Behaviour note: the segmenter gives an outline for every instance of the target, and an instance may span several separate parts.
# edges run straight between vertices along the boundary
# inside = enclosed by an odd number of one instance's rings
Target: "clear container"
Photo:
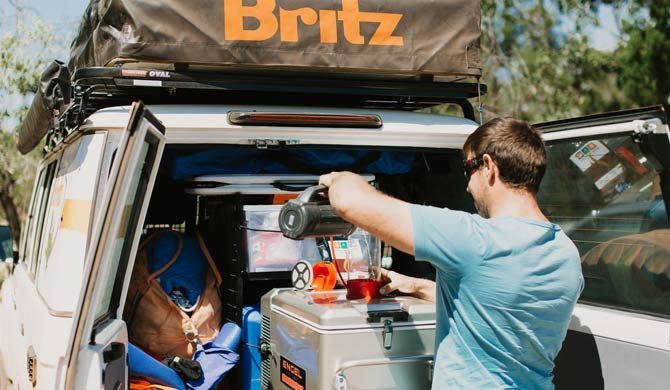
[[[333,248],[334,260],[338,267],[347,289],[347,299],[373,299],[380,298],[379,289],[382,285],[379,272],[381,263],[381,241],[367,232],[361,229],[357,229],[353,234],[346,239],[335,239],[330,243]]]
[[[247,258],[247,272],[253,273],[260,272],[271,272],[290,271],[299,260],[305,260],[313,264],[322,260],[314,238],[308,238],[301,240],[294,240],[284,237],[279,230],[278,217],[282,205],[247,205],[243,207],[245,217]]]

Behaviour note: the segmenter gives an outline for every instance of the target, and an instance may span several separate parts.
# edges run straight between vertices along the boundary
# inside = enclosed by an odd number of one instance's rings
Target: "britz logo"
[[[148,76],[151,77],[166,78],[170,78],[170,73],[167,71],[157,71],[151,70],[153,71],[149,71]]]
[[[393,34],[404,14],[376,12],[365,12],[359,11],[359,0],[341,0],[341,9],[337,10],[322,9],[318,10],[308,7],[288,10],[278,6],[278,18],[275,13],[277,6],[276,0],[256,0],[256,5],[243,5],[244,0],[224,0],[225,40],[234,41],[263,41],[273,38],[279,31],[279,39],[283,42],[298,42],[300,25],[311,26],[318,25],[321,43],[330,44],[338,43],[338,21],[341,22],[344,39],[349,43],[359,45],[402,46],[404,42],[404,37]],[[370,37],[366,37],[361,34],[361,23],[377,23],[376,31]],[[255,19],[257,23],[256,28],[245,29],[244,22],[245,18]]]

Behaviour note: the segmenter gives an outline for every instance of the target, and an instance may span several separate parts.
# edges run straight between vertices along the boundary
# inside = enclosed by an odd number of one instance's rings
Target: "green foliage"
[[[27,209],[35,171],[40,152],[36,150],[25,156],[21,156],[15,146],[13,136],[14,130],[26,113],[38,84],[39,76],[50,60],[49,54],[53,51],[55,41],[50,27],[41,19],[35,18],[28,23],[19,23],[15,31],[6,34],[0,38],[0,98],[2,102],[0,114],[0,190],[9,193],[20,215],[24,216]],[[5,211],[0,207],[0,221],[6,220]]]
[[[573,0],[562,0],[554,2],[541,1],[507,0],[501,2],[484,0],[482,4],[482,55],[484,59],[483,82],[488,84],[488,92],[484,101],[488,117],[507,115],[521,118],[534,122],[544,121],[618,109],[632,105],[627,96],[617,89],[617,75],[618,67],[612,54],[591,48],[585,28],[597,23],[597,9],[599,2],[585,2]],[[573,22],[572,26],[564,26],[567,19]]]
[[[619,48],[616,53],[616,58],[620,68],[619,84],[623,90],[637,105],[642,106],[664,103],[670,103],[670,1],[648,0],[637,0],[632,2],[627,12],[631,15],[624,20],[622,27],[628,38]]]

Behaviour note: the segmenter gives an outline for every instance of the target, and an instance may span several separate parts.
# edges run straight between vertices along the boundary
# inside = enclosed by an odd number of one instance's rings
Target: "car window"
[[[139,162],[133,169],[127,171],[122,179],[128,183],[128,189],[125,196],[122,200],[123,204],[122,221],[115,235],[115,241],[107,243],[111,246],[111,255],[106,269],[107,273],[103,283],[101,303],[95,308],[95,325],[96,329],[109,318],[115,318],[117,310],[119,306],[131,250],[137,230],[141,228],[138,223],[142,211],[141,207],[147,194],[151,177],[151,173],[159,151],[159,143],[155,136],[147,134],[140,149]]]
[[[38,250],[40,260],[37,273],[37,285],[39,293],[43,297],[50,309],[63,312],[70,312],[74,311],[81,288],[89,229],[92,217],[93,202],[104,143],[104,133],[83,136],[67,147],[64,151],[52,185]]]
[[[39,260],[37,254],[39,250],[40,237],[44,220],[44,216],[47,210],[49,196],[51,192],[52,183],[57,165],[59,159],[54,159],[43,166],[39,172],[32,203],[30,213],[27,220],[26,237],[24,243],[23,259],[27,265],[28,272],[34,277],[37,271]]]
[[[12,261],[12,247],[13,249],[11,232],[8,226],[4,225],[0,225],[0,261]]]
[[[661,166],[653,155],[644,153],[632,136],[619,137],[564,141],[548,145],[548,166],[538,197],[541,208],[551,220],[559,225],[575,243],[580,253],[586,286],[579,301],[670,317],[670,251],[670,231],[660,183]]]

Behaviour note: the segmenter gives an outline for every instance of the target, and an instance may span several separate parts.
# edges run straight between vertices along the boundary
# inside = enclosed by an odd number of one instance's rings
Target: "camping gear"
[[[216,338],[212,341],[198,346],[195,354],[194,359],[202,368],[202,376],[197,379],[188,380],[186,383],[189,390],[208,390],[216,387],[227,375],[239,360],[240,356],[234,351],[238,348],[242,335],[242,331],[240,327],[234,323],[229,322],[224,325]]]
[[[129,378],[129,389],[132,390],[179,390],[176,388],[152,383],[146,379],[138,378]]]
[[[309,262],[301,259],[293,268],[291,274],[291,280],[293,287],[299,290],[315,290],[319,291],[326,290],[332,290],[335,286],[337,282],[337,271],[334,264],[330,261],[322,261],[313,265]]]
[[[139,389],[147,389],[152,388],[144,386],[151,386],[151,382],[177,389],[178,390],[185,390],[186,388],[182,379],[175,371],[163,364],[130,342],[128,345],[128,367],[129,373],[132,378],[141,378],[145,381],[134,388]]]
[[[289,272],[299,259],[304,259],[314,263],[320,260],[321,256],[314,238],[309,238],[301,241],[291,240],[281,235],[278,224],[278,218],[282,205],[243,205],[244,221],[242,228],[244,232],[243,238],[246,244],[247,253],[247,264],[246,271],[250,273],[269,272]]]
[[[42,138],[50,129],[58,127],[58,116],[65,111],[71,100],[71,95],[70,74],[66,66],[60,62],[55,60],[46,67],[42,74],[32,103],[28,111],[17,132],[17,137],[16,142],[18,150],[23,154],[27,154],[40,142]]]
[[[346,238],[334,239],[331,235],[328,241],[332,260],[340,280],[347,290],[346,299],[364,299],[368,300],[382,298],[379,290],[383,284],[381,280],[381,241],[376,237],[361,229],[357,229],[353,234]]]
[[[336,235],[347,236],[355,231],[355,226],[338,215],[328,202],[327,198],[320,196],[327,193],[327,187],[320,185],[307,188],[295,199],[289,200],[282,208],[279,214],[279,226],[284,236],[293,239],[302,239],[308,237],[316,237],[332,235]]]
[[[157,235],[145,245],[145,249],[149,259],[149,270],[152,274],[162,269],[172,259],[173,255],[179,251],[179,255],[174,262],[161,273],[158,278],[162,288],[174,303],[186,312],[190,312],[195,308],[204,287],[205,273],[209,267],[202,254],[199,242],[193,237],[181,236],[181,240],[175,239],[177,233]]]
[[[249,390],[260,390],[260,380],[261,358],[260,344],[261,326],[261,316],[259,304],[252,306],[245,306],[242,310],[242,332],[241,359],[240,363],[241,367],[241,388]]]
[[[188,248],[189,244],[184,245],[186,239],[183,234],[169,230],[162,230],[151,235],[140,244],[134,270],[130,282],[124,314],[128,327],[130,341],[154,356],[161,357],[173,355],[185,358],[192,358],[198,344],[209,342],[216,337],[221,326],[221,301],[219,295],[219,289],[221,285],[221,277],[200,235],[195,234],[200,251],[183,251],[184,247]],[[196,263],[198,259],[194,258],[182,260],[180,258],[187,255],[203,257],[212,272],[207,272],[198,302],[190,313],[186,313],[172,301],[161,285],[160,279],[175,263],[183,261]],[[161,259],[163,266],[154,272],[150,272],[150,264],[155,261],[147,250],[148,245],[160,237],[167,237],[176,243],[174,252],[169,254],[169,260]],[[179,280],[172,275],[172,282]]]
[[[254,178],[270,174],[282,175],[299,174],[310,174],[318,176],[324,172],[345,170],[359,173],[402,174],[409,172],[414,164],[416,157],[415,152],[383,151],[361,151],[322,149],[293,149],[281,150],[253,149],[243,150],[226,147],[218,147],[210,150],[179,154],[167,157],[172,179],[179,180],[203,176],[215,176],[247,174],[254,174]]]
[[[207,390],[215,388],[226,376],[240,359],[240,356],[235,351],[239,345],[242,337],[242,329],[234,323],[229,322],[223,325],[217,337],[208,343],[199,346],[193,358],[201,365],[203,374],[200,378],[187,381],[185,386],[191,390]]]
[[[181,358],[177,356],[169,356],[164,358],[162,362],[165,365],[176,372],[183,380],[197,380],[203,378],[203,371],[201,365],[196,361],[191,359]]]
[[[480,1],[460,0],[417,0],[410,2],[395,0],[321,0],[261,0],[250,5],[240,0],[201,0],[196,8],[187,2],[172,0],[149,2],[142,0],[94,0],[89,4],[72,47],[69,66],[72,73],[82,67],[119,65],[128,62],[147,62],[177,64],[181,66],[214,65],[243,68],[247,71],[260,68],[269,71],[280,69],[351,72],[397,73],[407,75],[428,74],[477,76],[481,74],[480,47]]]
[[[262,329],[260,351],[268,351],[262,361],[261,388],[303,388],[307,389],[350,388],[380,389],[384,388],[425,389],[430,388],[435,332],[435,304],[408,296],[381,299],[367,304],[345,300],[345,290],[318,292],[297,291],[291,288],[273,290],[264,295],[261,301]]]

